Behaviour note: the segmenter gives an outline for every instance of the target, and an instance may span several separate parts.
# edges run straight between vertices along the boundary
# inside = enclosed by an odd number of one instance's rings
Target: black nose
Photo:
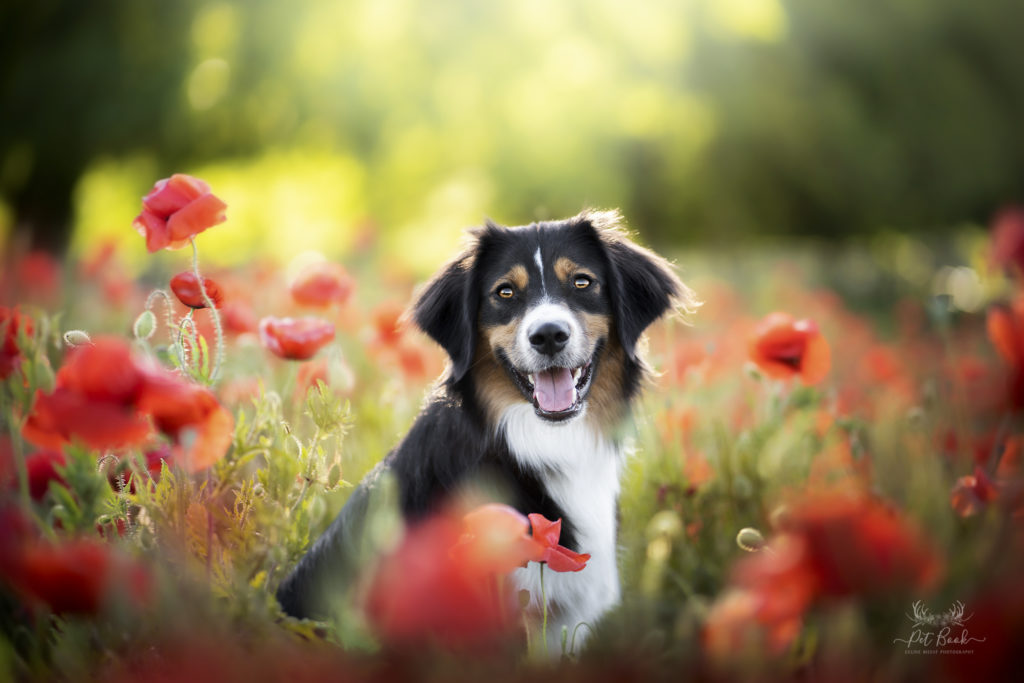
[[[563,322],[550,321],[539,324],[529,335],[529,342],[536,351],[544,355],[553,356],[565,347],[569,339],[569,327]]]

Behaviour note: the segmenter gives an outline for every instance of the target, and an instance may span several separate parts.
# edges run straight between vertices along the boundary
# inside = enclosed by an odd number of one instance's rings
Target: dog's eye
[[[584,289],[588,287],[591,283],[591,279],[585,276],[579,275],[574,278],[574,287],[577,289]]]
[[[509,285],[500,285],[496,291],[496,293],[500,298],[507,299],[514,297],[514,289]]]

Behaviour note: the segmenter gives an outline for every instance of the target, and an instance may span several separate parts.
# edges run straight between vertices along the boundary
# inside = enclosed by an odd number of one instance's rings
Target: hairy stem
[[[210,374],[210,380],[211,384],[215,383],[219,375],[224,358],[225,352],[224,336],[219,314],[212,300],[206,291],[198,266],[198,250],[193,236],[190,240],[192,248],[192,261],[193,273],[196,277],[203,300],[210,314],[215,333],[215,348],[213,369]]]

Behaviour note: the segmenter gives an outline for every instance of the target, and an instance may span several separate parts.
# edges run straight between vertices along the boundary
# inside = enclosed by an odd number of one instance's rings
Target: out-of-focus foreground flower
[[[306,266],[292,281],[289,288],[293,299],[301,305],[316,307],[325,307],[335,304],[344,304],[350,297],[354,288],[354,280],[339,264],[327,262],[318,262]]]
[[[26,335],[31,335],[34,330],[33,320],[16,309],[0,306],[0,380],[6,379],[19,367],[22,359],[22,354],[18,344],[19,331]]]

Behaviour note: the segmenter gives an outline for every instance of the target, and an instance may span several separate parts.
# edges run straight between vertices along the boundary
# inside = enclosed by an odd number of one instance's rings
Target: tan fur
[[[613,436],[620,427],[623,420],[627,417],[629,408],[627,403],[623,398],[623,389],[625,353],[616,338],[610,337],[597,362],[596,374],[589,392],[587,418],[595,430],[603,433],[607,436]]]
[[[500,417],[509,406],[525,401],[521,393],[495,356],[492,345],[485,332],[478,343],[472,371],[479,399],[487,412],[488,420],[491,424],[497,424]],[[502,327],[514,327],[512,325]]]
[[[527,269],[522,265],[517,264],[511,268],[508,272],[496,280],[492,286],[492,290],[497,288],[501,284],[507,282],[511,283],[516,289],[522,291],[526,289],[529,281],[529,277]]]

